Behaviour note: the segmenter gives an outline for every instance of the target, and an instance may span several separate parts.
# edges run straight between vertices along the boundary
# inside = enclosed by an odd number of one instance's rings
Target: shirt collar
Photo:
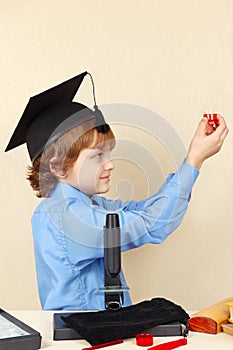
[[[85,194],[75,187],[71,186],[71,185],[58,182],[57,182],[50,196],[52,198],[60,199],[69,198],[81,199],[85,201],[86,202],[91,203],[91,200],[89,196]]]

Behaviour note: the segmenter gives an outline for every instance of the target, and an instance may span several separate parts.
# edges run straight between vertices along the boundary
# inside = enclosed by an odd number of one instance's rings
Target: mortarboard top
[[[23,144],[26,143],[32,163],[43,151],[47,147],[53,142],[65,133],[74,127],[82,124],[91,120],[95,120],[96,121],[95,125],[99,131],[104,133],[108,131],[109,127],[104,120],[104,118],[95,103],[95,111],[93,111],[81,103],[73,102],[72,101],[80,86],[84,78],[88,74],[91,76],[88,72],[84,72],[76,76],[35,96],[31,97],[17,126],[4,152],[6,152]],[[93,94],[94,92],[94,84],[93,86]],[[93,84],[92,76],[91,79]]]

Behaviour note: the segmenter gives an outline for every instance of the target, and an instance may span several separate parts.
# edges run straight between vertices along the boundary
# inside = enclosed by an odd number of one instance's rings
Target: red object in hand
[[[203,114],[203,118],[204,117],[208,119],[208,124],[212,126],[213,126],[214,130],[219,124],[218,115],[217,113],[207,113]]]
[[[136,337],[136,344],[139,346],[148,346],[153,345],[153,335],[148,333],[149,334],[137,334]]]
[[[177,340],[161,344],[159,344],[148,349],[149,350],[169,350],[174,349],[176,348],[187,344],[187,340],[186,338],[182,338],[182,339]]]

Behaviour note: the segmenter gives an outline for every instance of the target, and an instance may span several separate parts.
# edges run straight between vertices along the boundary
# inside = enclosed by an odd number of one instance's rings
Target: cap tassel
[[[95,87],[94,82],[92,75],[88,72],[87,73],[91,79],[93,89],[94,107],[94,113],[96,121],[96,128],[99,132],[104,134],[108,132],[110,130],[110,126],[107,124],[101,111],[98,107],[96,103],[95,91]]]
[[[110,129],[109,125],[107,124],[101,111],[95,103],[94,107],[94,111],[96,122],[96,129],[100,132],[104,134],[108,132]]]

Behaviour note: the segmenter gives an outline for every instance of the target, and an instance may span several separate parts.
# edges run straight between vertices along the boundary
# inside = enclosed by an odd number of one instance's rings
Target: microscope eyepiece
[[[119,223],[119,218],[118,214],[112,213],[111,214],[107,214],[106,217],[106,228],[118,228],[120,226]]]

